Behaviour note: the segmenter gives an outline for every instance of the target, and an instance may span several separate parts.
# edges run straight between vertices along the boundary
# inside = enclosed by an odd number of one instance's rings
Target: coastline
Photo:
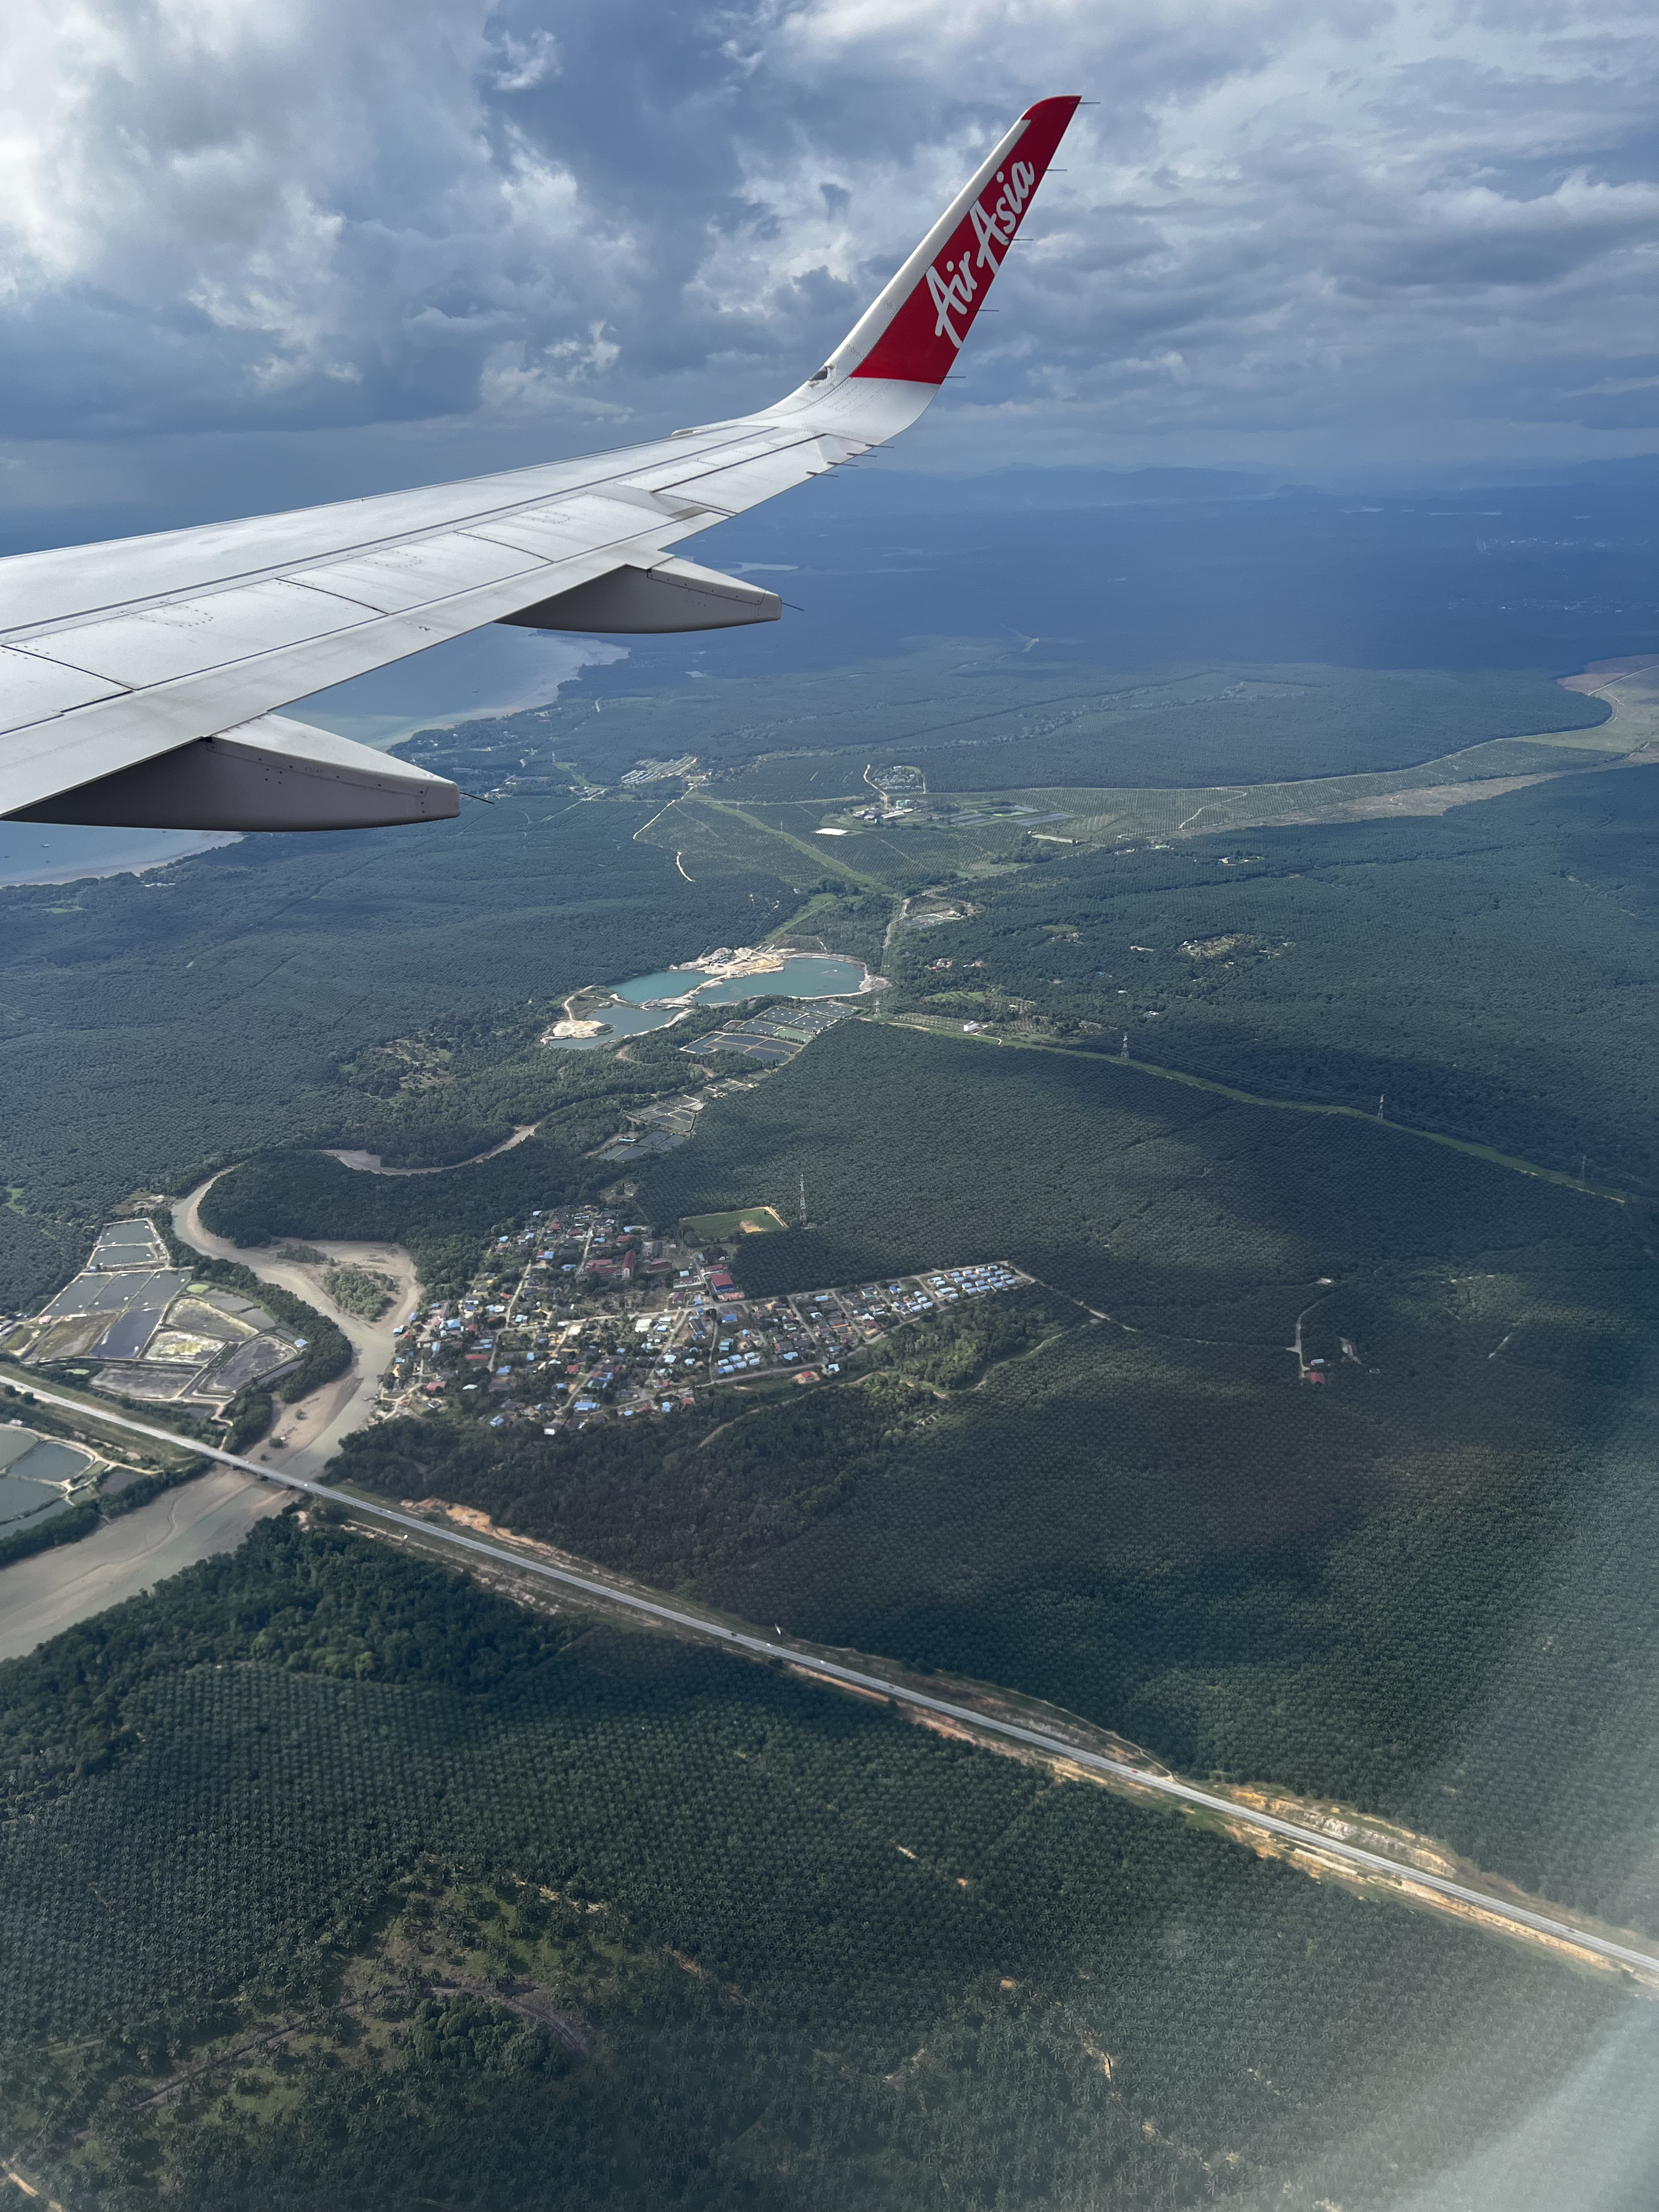
[[[0,823],[0,889],[64,885],[129,874],[138,877],[173,866],[179,861],[240,842],[242,833],[233,831],[121,831],[16,822]]]

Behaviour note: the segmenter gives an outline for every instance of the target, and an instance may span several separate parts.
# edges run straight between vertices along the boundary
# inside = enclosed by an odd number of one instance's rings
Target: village
[[[404,1328],[376,1409],[382,1418],[441,1410],[473,1414],[494,1428],[533,1424],[550,1435],[609,1420],[675,1414],[712,1390],[788,1383],[802,1388],[841,1376],[854,1356],[892,1331],[973,1298],[1022,1286],[1031,1279],[1003,1260],[788,1295],[749,1297],[733,1277],[723,1243],[690,1244],[659,1237],[649,1224],[624,1218],[623,1207],[568,1207],[501,1238],[465,1295],[422,1307]]]

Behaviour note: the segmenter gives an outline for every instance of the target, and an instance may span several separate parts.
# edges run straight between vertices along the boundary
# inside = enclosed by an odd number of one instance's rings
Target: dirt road
[[[421,1176],[451,1173],[460,1168],[478,1164],[520,1146],[535,1134],[536,1124],[515,1125],[513,1134],[491,1148],[468,1159],[436,1167],[419,1168],[400,1168],[383,1166],[380,1155],[361,1149],[329,1151],[326,1155],[353,1170],[393,1177]]]
[[[173,1213],[173,1233],[203,1255],[240,1261],[260,1279],[289,1291],[329,1316],[349,1339],[356,1355],[352,1367],[336,1381],[281,1412],[272,1433],[281,1443],[268,1441],[254,1449],[259,1462],[314,1480],[346,1435],[371,1419],[379,1381],[397,1348],[392,1330],[408,1320],[418,1303],[419,1286],[411,1257],[405,1249],[391,1244],[339,1240],[315,1241],[313,1247],[325,1255],[325,1265],[282,1261],[264,1249],[240,1248],[205,1230],[200,1219],[200,1202],[215,1178],[210,1178],[175,1205]],[[373,1323],[342,1310],[326,1295],[322,1281],[325,1268],[344,1264],[363,1267],[392,1278],[398,1286],[392,1305]]]

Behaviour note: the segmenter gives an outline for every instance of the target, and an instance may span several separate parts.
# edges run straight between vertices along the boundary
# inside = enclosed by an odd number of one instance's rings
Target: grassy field
[[[786,1230],[789,1224],[774,1206],[766,1206],[702,1214],[686,1218],[681,1224],[682,1239],[695,1245],[734,1239],[744,1236]]]
[[[697,792],[673,801],[640,832],[641,841],[675,853],[679,871],[693,883],[715,880],[728,874],[769,871],[803,888],[823,876],[857,890],[875,879],[845,860],[837,848],[839,841],[813,839],[811,823],[784,818],[769,821],[752,808],[713,799]]]
[[[914,816],[881,825],[861,823],[854,810],[868,792],[838,800],[720,799],[696,792],[676,801],[640,833],[643,841],[672,851],[696,881],[769,868],[801,889],[817,873],[848,886],[914,892],[943,878],[1001,874],[1012,861],[1058,857],[1066,848],[1103,848],[1109,858],[1148,841],[1179,842],[1316,824],[1430,819],[1504,798],[1530,783],[1620,763],[1627,746],[1594,732],[1565,746],[1540,739],[1498,740],[1396,772],[1321,777],[1280,783],[1171,787],[1009,787],[998,792],[994,806],[981,799],[925,799]],[[826,823],[842,833],[832,838],[817,834]]]

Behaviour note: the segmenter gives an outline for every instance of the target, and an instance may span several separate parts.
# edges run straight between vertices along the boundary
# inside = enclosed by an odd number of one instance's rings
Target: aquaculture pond
[[[18,1426],[0,1428],[0,1533],[10,1534],[15,1523],[63,1510],[68,1503],[58,1486],[83,1472],[90,1463],[88,1455],[73,1447],[38,1437],[30,1431]]]

